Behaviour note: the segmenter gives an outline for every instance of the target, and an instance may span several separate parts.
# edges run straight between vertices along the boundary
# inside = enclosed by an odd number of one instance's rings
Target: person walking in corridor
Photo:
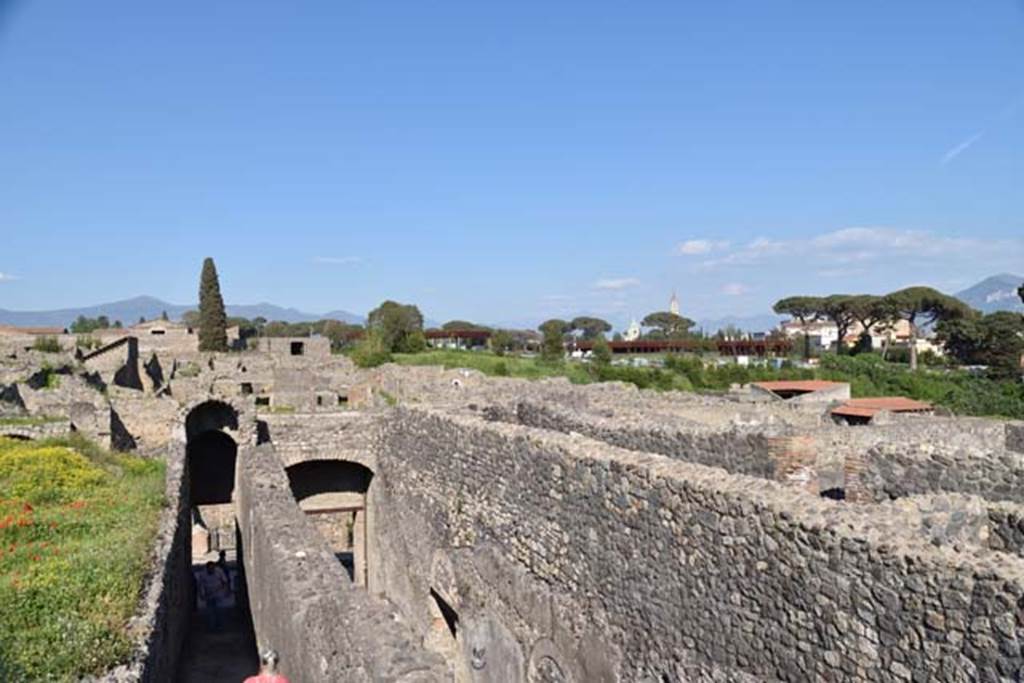
[[[197,580],[199,594],[206,606],[206,617],[208,628],[213,631],[219,630],[221,623],[221,607],[225,604],[231,593],[229,581],[223,570],[212,561],[207,561],[203,570],[199,573]]]

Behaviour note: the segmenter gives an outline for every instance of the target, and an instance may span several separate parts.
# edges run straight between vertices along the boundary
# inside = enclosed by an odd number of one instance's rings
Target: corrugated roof
[[[872,397],[852,399],[835,408],[831,412],[837,415],[859,417],[872,417],[878,412],[882,410],[893,412],[925,412],[933,410],[932,404],[904,397]]]

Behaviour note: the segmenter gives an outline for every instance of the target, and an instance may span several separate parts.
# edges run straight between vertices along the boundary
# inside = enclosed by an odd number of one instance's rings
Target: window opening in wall
[[[322,406],[323,404],[323,397],[319,395],[316,398],[316,402],[318,406]]]
[[[270,406],[270,397],[266,396],[257,396],[255,399],[255,404],[258,406]]]
[[[154,329],[152,330],[151,331],[151,335],[163,335],[165,334],[165,330],[161,329]]]
[[[431,587],[430,595],[444,620],[453,639],[457,637],[458,623],[459,620],[458,615],[452,607]]]
[[[338,400],[338,405],[347,405],[348,401],[348,396],[346,395],[339,394],[337,398]]]
[[[840,501],[845,500],[845,489],[837,487],[827,489],[820,491],[820,497],[822,498]]]
[[[253,393],[253,387],[252,383],[244,382],[246,383],[241,383],[240,388],[241,394],[248,395]]]
[[[304,351],[304,342],[291,342],[290,347],[290,351],[291,355],[295,356],[299,356],[303,355]]]

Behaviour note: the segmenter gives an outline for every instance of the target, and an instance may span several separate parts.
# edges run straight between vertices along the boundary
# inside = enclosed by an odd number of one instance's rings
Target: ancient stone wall
[[[437,594],[457,616],[455,666],[470,667],[475,681],[620,680],[816,680],[881,681],[936,680],[1009,680],[1022,673],[1019,602],[1024,594],[1024,560],[984,548],[936,546],[895,507],[853,506],[821,500],[770,482],[660,456],[627,451],[588,439],[417,408],[399,408],[393,418],[381,422],[378,531],[386,563],[378,584],[402,607],[407,619],[426,634],[431,628],[430,600]]]
[[[188,627],[194,599],[189,548],[189,536],[191,532],[191,509],[185,471],[185,443],[179,440],[168,445],[166,461],[166,507],[162,513],[138,612],[133,618],[130,627],[135,635],[136,647],[130,662],[110,672],[101,680],[121,683],[132,681],[159,683],[176,680],[176,668]]]
[[[873,500],[879,501],[911,495],[946,491],[977,495],[988,500],[1024,502],[1024,455],[1007,450],[961,449],[951,448],[939,443],[905,444],[887,443],[872,447],[866,455],[861,482]]]
[[[345,460],[362,464],[376,471],[374,446],[372,436],[375,423],[381,415],[347,411],[330,414],[315,413],[281,414],[268,413],[260,414],[264,432],[260,440],[272,442],[279,458],[286,467],[309,460]]]
[[[727,471],[771,479],[776,477],[777,462],[772,456],[768,438],[764,433],[731,431],[723,432],[709,430],[698,424],[687,425],[682,419],[670,424],[630,421],[588,416],[584,418],[574,411],[561,410],[534,403],[521,402],[516,405],[515,418],[520,424],[567,433],[573,432],[626,449],[661,454],[699,464],[723,468]]]
[[[1024,453],[1024,423],[1012,423],[1005,426],[1005,444],[1007,449],[1019,453]]]
[[[440,658],[423,650],[411,630],[395,617],[394,611],[385,601],[372,597],[366,590],[354,586],[316,527],[299,508],[291,494],[285,470],[270,444],[244,449],[237,462],[236,497],[246,583],[259,648],[275,648],[281,656],[281,671],[293,681],[376,681],[427,682],[451,680],[446,667]]]

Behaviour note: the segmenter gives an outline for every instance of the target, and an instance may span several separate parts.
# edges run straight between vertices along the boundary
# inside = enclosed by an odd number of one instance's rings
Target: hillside
[[[140,296],[113,302],[81,307],[38,311],[16,311],[0,309],[0,324],[23,326],[42,326],[67,327],[79,316],[94,317],[105,315],[112,321],[119,320],[126,324],[133,324],[141,318],[155,319],[165,311],[173,319],[178,319],[185,312],[198,306],[174,304],[149,296]],[[343,310],[335,310],[323,316],[305,312],[292,308],[286,308],[267,303],[252,304],[226,304],[227,315],[249,318],[262,317],[269,321],[302,322],[314,321],[327,317],[353,323],[362,323],[363,317]]]
[[[972,307],[986,313],[1004,310],[1024,313],[1024,306],[1017,292],[1018,288],[1024,283],[1024,277],[1010,274],[1000,274],[988,278],[954,295]]]

